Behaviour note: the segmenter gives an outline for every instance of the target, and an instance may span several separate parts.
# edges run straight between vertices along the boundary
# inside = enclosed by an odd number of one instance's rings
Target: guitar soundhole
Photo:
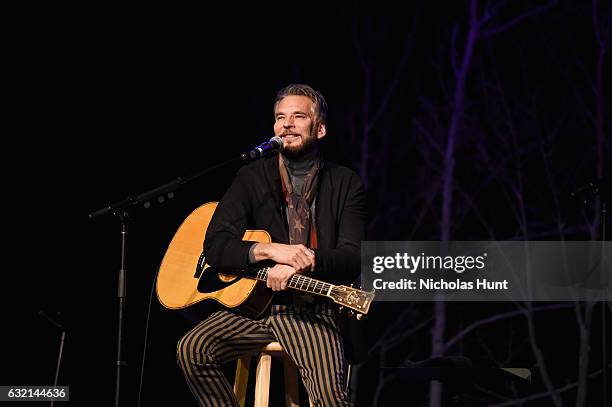
[[[232,275],[223,274],[219,273],[218,276],[219,279],[225,283],[228,283],[233,281],[239,278],[238,276]]]

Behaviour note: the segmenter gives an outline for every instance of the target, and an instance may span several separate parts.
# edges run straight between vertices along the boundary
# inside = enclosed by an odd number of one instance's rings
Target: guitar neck
[[[293,289],[313,294],[332,298],[331,297],[331,292],[336,286],[328,283],[298,274],[294,274],[289,280],[287,286]],[[265,267],[258,270],[255,277],[258,280],[263,281],[267,281],[268,273],[270,267]]]

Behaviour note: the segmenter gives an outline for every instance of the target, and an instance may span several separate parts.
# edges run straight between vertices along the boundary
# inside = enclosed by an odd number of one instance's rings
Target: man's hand
[[[274,291],[281,291],[286,289],[288,280],[296,273],[295,268],[287,265],[278,264],[269,269],[267,278],[266,285]]]
[[[253,250],[256,261],[271,260],[278,264],[291,266],[298,273],[302,273],[308,271],[314,271],[315,267],[315,256],[312,250],[303,245],[291,245],[276,243],[257,243]]]

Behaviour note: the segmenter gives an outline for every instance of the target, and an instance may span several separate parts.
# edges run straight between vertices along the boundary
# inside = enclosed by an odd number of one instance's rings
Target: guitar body
[[[216,273],[208,264],[200,265],[205,234],[217,205],[214,201],[203,205],[194,210],[183,222],[175,234],[164,256],[159,269],[156,287],[157,296],[160,302],[164,307],[177,310],[186,308],[207,300],[213,300],[238,313],[252,317],[260,315],[269,305],[272,299],[273,291],[267,288],[265,282],[253,279]],[[267,243],[271,241],[271,237],[265,230],[247,230],[242,240],[247,240]]]

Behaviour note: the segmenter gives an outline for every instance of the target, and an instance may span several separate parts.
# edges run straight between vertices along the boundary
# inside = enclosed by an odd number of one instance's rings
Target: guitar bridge
[[[201,276],[204,268],[205,262],[205,257],[204,252],[202,252],[199,257],[196,267],[196,272],[195,270],[194,278],[199,279]]]

